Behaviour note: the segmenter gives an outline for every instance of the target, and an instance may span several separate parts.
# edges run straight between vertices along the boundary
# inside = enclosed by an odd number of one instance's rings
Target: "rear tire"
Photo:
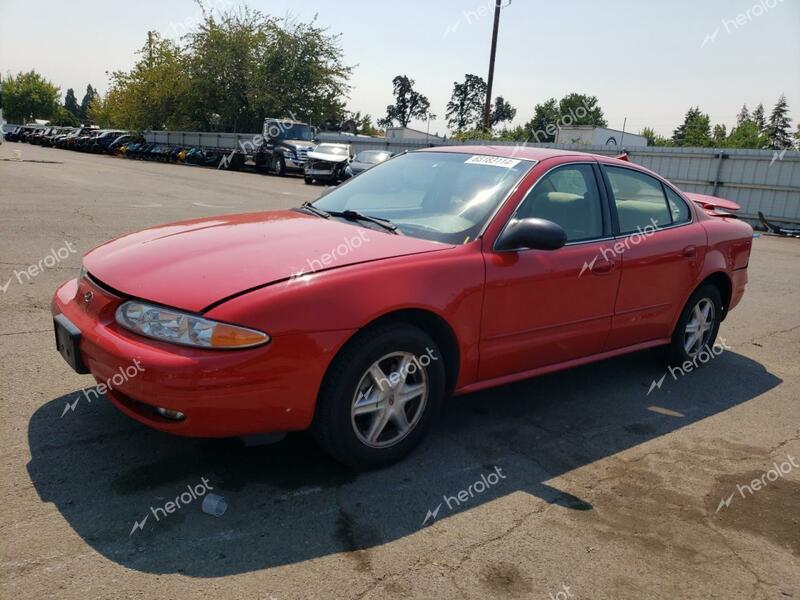
[[[667,349],[666,357],[670,365],[678,365],[688,361],[693,361],[706,347],[711,350],[716,340],[724,310],[719,289],[711,283],[705,283],[692,294],[682,312],[672,336],[672,340]]]
[[[427,433],[439,412],[445,395],[445,367],[438,346],[424,331],[406,324],[389,324],[363,333],[341,351],[330,368],[319,395],[312,431],[319,446],[338,461],[357,470],[362,470],[389,464],[403,458],[417,446]]]
[[[309,177],[304,177],[304,183],[308,185],[314,184],[313,183],[313,179]]]

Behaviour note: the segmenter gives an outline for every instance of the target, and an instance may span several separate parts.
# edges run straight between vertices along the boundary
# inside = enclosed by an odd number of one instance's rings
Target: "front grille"
[[[308,150],[307,148],[298,148],[296,152],[296,153],[298,160],[303,161],[307,160]]]

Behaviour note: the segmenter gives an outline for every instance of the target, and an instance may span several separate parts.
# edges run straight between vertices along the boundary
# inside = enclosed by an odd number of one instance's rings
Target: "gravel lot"
[[[647,390],[666,373],[651,351],[452,400],[433,434],[409,460],[376,473],[353,475],[330,461],[301,433],[272,446],[245,446],[239,440],[201,441],[168,437],[127,419],[102,399],[89,403],[81,393],[94,380],[72,373],[54,349],[49,302],[56,285],[78,273],[81,255],[95,245],[126,232],[177,219],[293,206],[320,193],[297,179],[142,162],[6,143],[0,146],[0,285],[1,432],[0,595],[5,598],[235,598],[283,600],[293,598],[609,598],[800,598],[800,467],[800,412],[800,241],[765,237],[755,239],[748,293],[720,332],[730,348],[701,370],[676,379],[667,374],[660,389]],[[134,524],[204,480],[230,504],[221,519],[201,512],[200,498],[135,530]],[[43,272],[29,279],[14,274],[41,262]],[[53,266],[47,255],[62,248],[67,257]],[[762,489],[744,490],[756,478],[766,482]]]

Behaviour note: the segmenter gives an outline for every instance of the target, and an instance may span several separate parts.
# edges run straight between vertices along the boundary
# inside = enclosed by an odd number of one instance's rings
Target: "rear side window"
[[[672,216],[661,182],[650,176],[634,170],[616,167],[605,167],[605,171],[610,182],[619,219],[620,233],[626,234],[644,230],[646,228],[662,228],[672,225]]]
[[[688,206],[684,200],[675,192],[671,188],[664,186],[666,191],[667,199],[673,222],[673,224],[679,224],[691,222],[691,214]]]
[[[583,241],[603,237],[603,224],[601,200],[592,166],[585,164],[574,164],[557,168],[544,176],[530,191],[516,212],[516,218],[542,218],[553,222],[561,226],[567,234],[567,242]]]

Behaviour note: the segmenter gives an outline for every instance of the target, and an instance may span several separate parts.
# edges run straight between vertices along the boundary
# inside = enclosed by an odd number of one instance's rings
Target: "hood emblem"
[[[85,304],[89,304],[93,300],[94,294],[92,291],[88,291],[84,294],[83,299]]]

